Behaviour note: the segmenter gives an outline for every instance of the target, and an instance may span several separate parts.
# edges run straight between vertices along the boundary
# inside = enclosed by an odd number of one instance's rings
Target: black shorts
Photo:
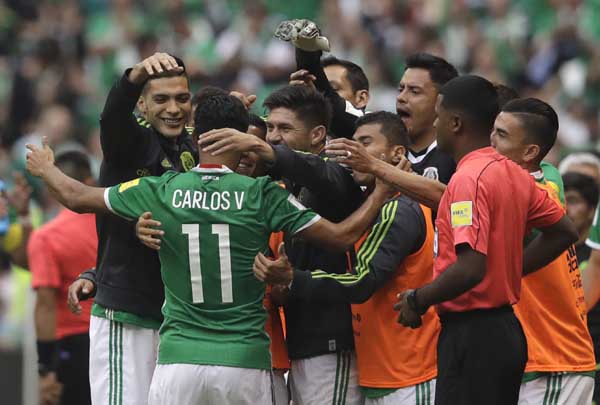
[[[89,381],[89,334],[80,334],[64,337],[58,341],[59,359],[59,363],[57,373],[58,380],[63,384],[63,390],[60,405],[87,405],[91,404],[90,388]]]
[[[442,327],[438,343],[437,358],[438,372],[435,401],[435,405],[494,405],[509,405],[518,403],[520,385],[527,360],[527,343],[522,327],[510,306],[494,309],[442,314],[440,318]]]

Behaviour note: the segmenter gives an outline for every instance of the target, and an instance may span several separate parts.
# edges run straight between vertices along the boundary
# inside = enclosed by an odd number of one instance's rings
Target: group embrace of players
[[[510,89],[477,76],[460,74],[444,59],[423,53],[410,56],[398,88],[396,112],[368,112],[369,86],[363,70],[352,62],[320,56],[330,46],[309,21],[284,22],[276,34],[296,47],[297,71],[290,75],[290,84],[271,93],[263,103],[267,113],[264,119],[249,113],[255,97],[209,87],[191,95],[183,61],[160,52],[128,69],[110,91],[100,119],[103,160],[98,187],[89,187],[67,176],[55,166],[51,148],[28,145],[27,170],[42,178],[57,200],[75,212],[97,212],[98,256],[96,269],[83,273],[70,289],[69,303],[76,311],[83,294],[95,294],[90,327],[90,385],[93,404],[394,404],[590,404],[593,396],[595,361],[574,247],[578,235],[566,217],[561,179],[556,169],[542,161],[557,139],[558,119],[552,107],[539,99],[522,99]]]

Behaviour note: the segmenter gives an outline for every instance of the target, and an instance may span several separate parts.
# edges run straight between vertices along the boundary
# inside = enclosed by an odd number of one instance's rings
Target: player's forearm
[[[381,207],[387,199],[387,195],[378,191],[377,187],[359,208],[347,218],[343,221],[331,227],[332,244],[337,247],[337,250],[347,250],[352,249],[354,245],[376,218]]]
[[[108,212],[104,202],[103,193],[104,189],[95,187],[88,186],[76,180],[69,177],[60,171],[55,165],[44,171],[42,178],[53,196],[63,205],[72,211],[80,213],[93,212]]]
[[[399,191],[420,203],[436,211],[446,187],[443,183],[401,170],[385,162],[377,160],[373,168],[373,174],[382,180],[396,187]]]
[[[457,261],[449,267],[437,278],[432,282],[418,289],[417,294],[417,303],[420,308],[425,309],[432,305],[435,305],[455,298],[470,290],[479,284],[484,279],[486,271],[486,256],[469,248],[465,248],[458,255]]]
[[[38,291],[34,313],[34,317],[37,340],[46,341],[51,341],[56,339],[56,304],[55,293],[52,289],[43,288],[47,291],[42,292]]]

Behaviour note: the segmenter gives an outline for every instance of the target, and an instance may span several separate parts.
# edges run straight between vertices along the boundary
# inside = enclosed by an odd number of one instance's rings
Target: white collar
[[[544,176],[543,171],[541,169],[539,170],[534,172],[530,172],[530,176],[531,175],[535,178],[533,179],[540,180],[544,178]]]
[[[408,160],[409,160],[411,164],[416,164],[421,162],[431,151],[437,147],[437,140],[436,140],[431,144],[430,144],[426,151],[423,154],[416,156],[409,150],[408,153]]]
[[[191,169],[192,171],[200,173],[220,173],[222,174],[233,173],[233,171],[227,167],[223,165],[211,165],[208,167],[200,165],[197,166]]]

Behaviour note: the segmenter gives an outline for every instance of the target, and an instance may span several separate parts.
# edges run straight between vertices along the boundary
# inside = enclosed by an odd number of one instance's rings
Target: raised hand
[[[247,95],[240,92],[235,91],[231,91],[229,94],[239,99],[244,105],[248,111],[257,99],[257,96],[252,94],[251,95]]]
[[[54,154],[52,150],[48,145],[48,139],[44,136],[42,139],[42,147],[41,149],[35,145],[31,144],[27,144],[26,147],[29,151],[26,157],[27,170],[33,175],[37,177],[41,177],[45,170],[54,166]]]
[[[328,156],[333,160],[339,163],[342,163],[359,172],[366,173],[372,173],[374,167],[377,160],[378,159],[369,154],[365,147],[355,141],[343,138],[339,138],[331,141],[327,144],[325,149]]]
[[[306,69],[301,69],[295,72],[290,75],[289,82],[290,85],[305,85],[313,89],[317,89],[314,83],[316,80],[316,76],[312,74]]]
[[[221,128],[208,131],[200,135],[198,141],[198,147],[204,152],[211,153],[211,155],[218,155],[229,151],[248,152],[253,150],[256,146],[258,138],[231,128]]]
[[[184,68],[178,64],[174,57],[166,53],[157,52],[153,55],[136,64],[129,73],[128,77],[131,82],[135,84],[142,84],[150,78],[150,77],[162,75],[166,72],[177,73],[181,73]]]
[[[284,243],[280,243],[278,250],[278,260],[272,260],[260,253],[256,256],[253,268],[255,277],[261,281],[271,284],[289,285],[293,279],[293,269],[289,261],[285,251]]]

